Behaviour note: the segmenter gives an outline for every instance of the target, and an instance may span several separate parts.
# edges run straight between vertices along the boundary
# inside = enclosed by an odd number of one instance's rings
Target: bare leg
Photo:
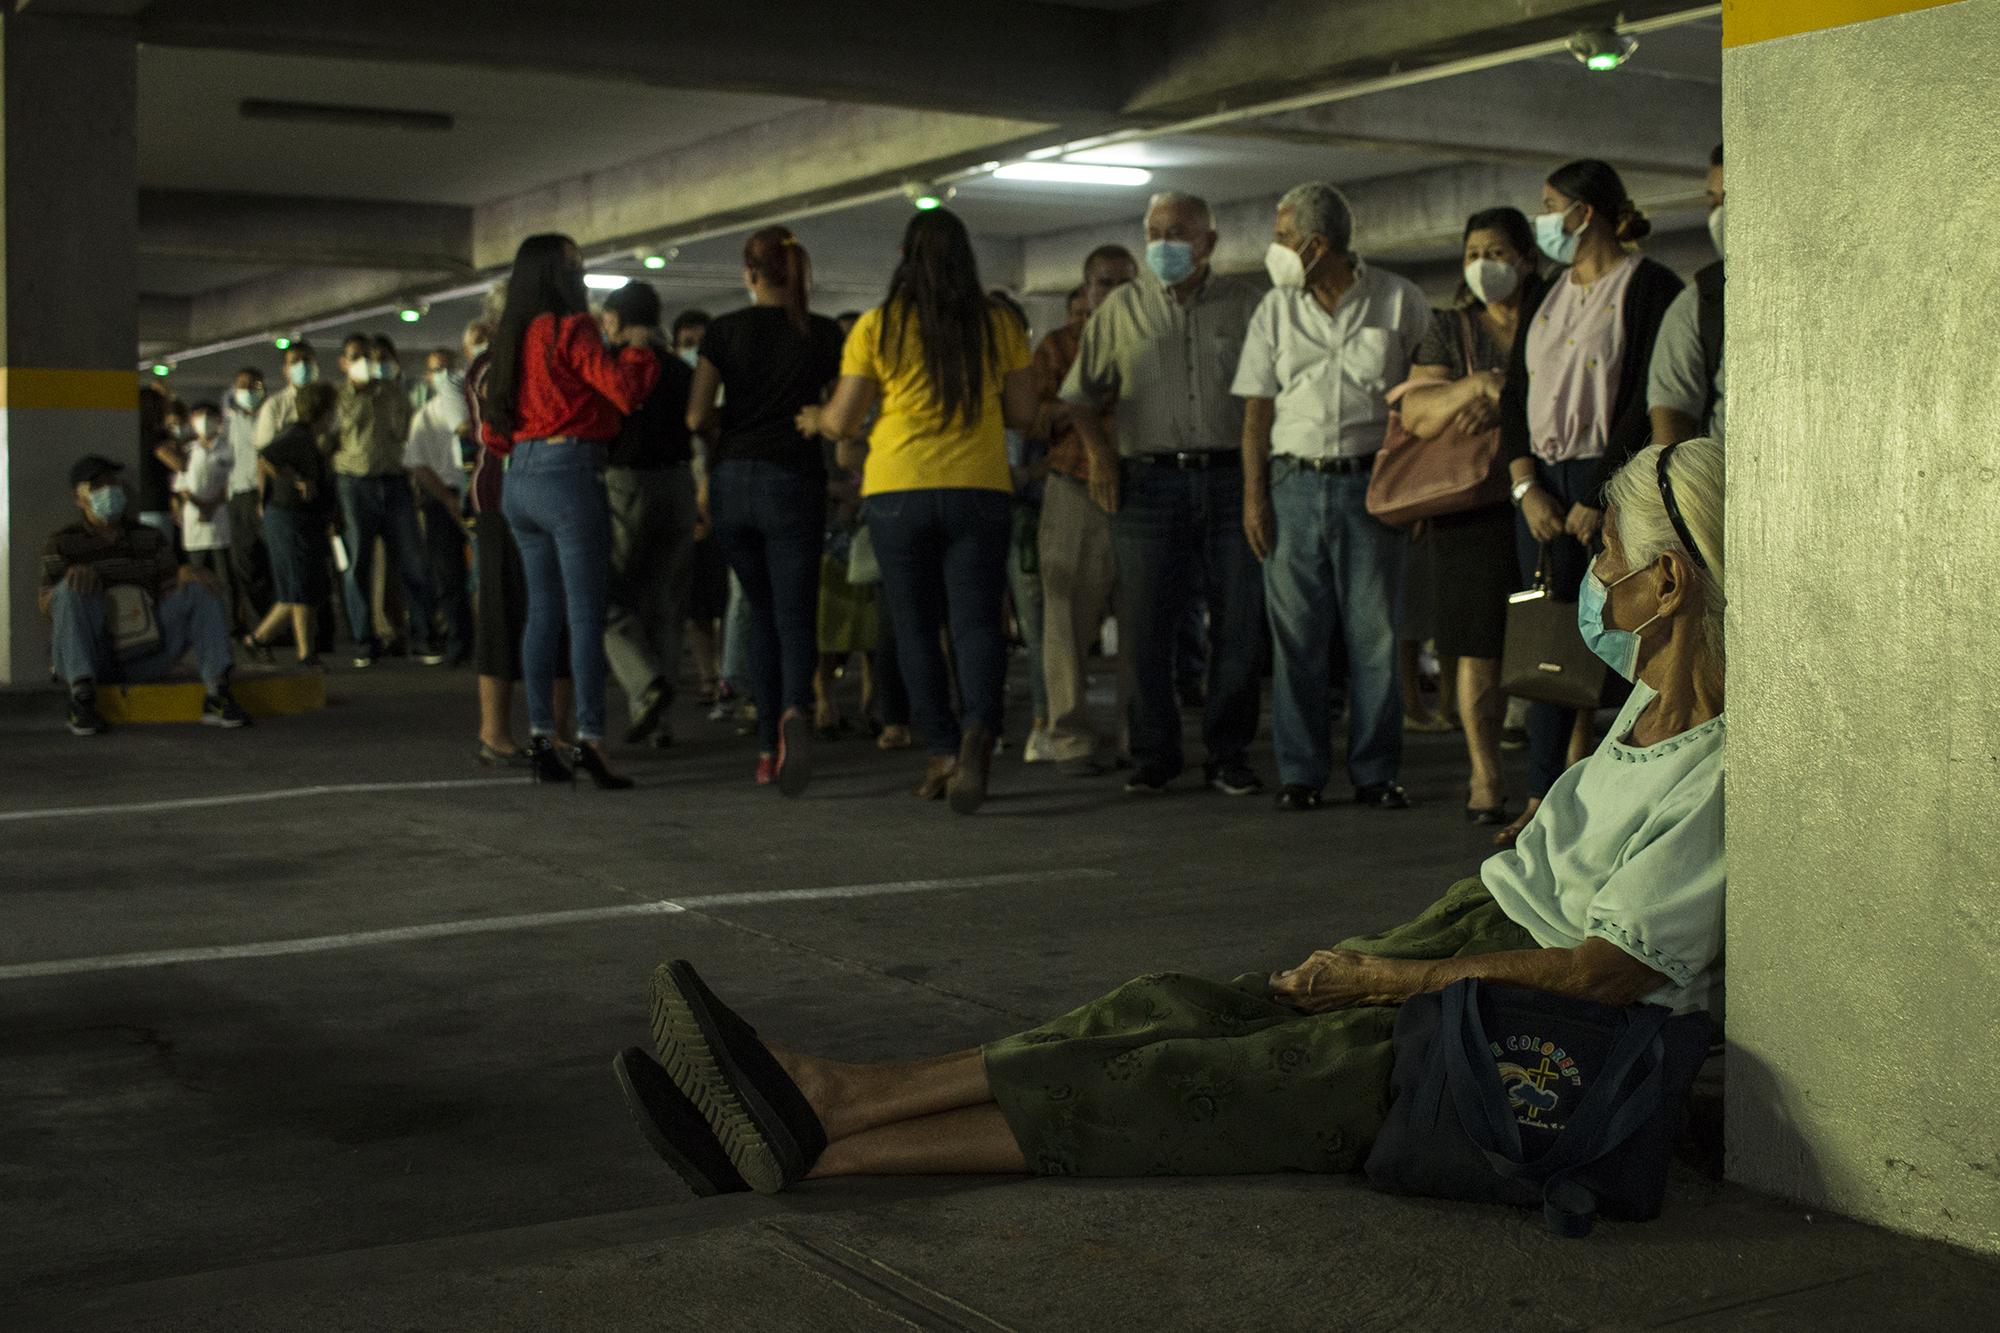
[[[1523,811],[1512,823],[1495,835],[1494,845],[1503,848],[1512,848],[1521,834],[1533,819],[1541,803],[1541,798],[1531,798],[1526,804]]]
[[[291,609],[282,603],[273,607],[251,634],[251,638],[260,645],[268,646],[278,629],[291,621]]]
[[[766,1043],[768,1048],[796,1083],[820,1119],[830,1143],[887,1125],[993,1102],[981,1050],[974,1048],[902,1064],[846,1064],[810,1056]]]
[[[853,1175],[949,1174],[1025,1174],[1029,1170],[1023,1154],[998,1106],[989,1102],[886,1125],[831,1143],[807,1178]]]
[[[1464,728],[1471,770],[1469,806],[1484,809],[1500,806],[1506,797],[1499,745],[1503,701],[1498,686],[1500,664],[1496,659],[1463,657],[1457,659],[1458,710]]]
[[[305,604],[293,604],[288,606],[298,658],[302,662],[314,656],[313,629],[313,608]]]
[[[481,675],[478,679],[478,692],[480,711],[480,738],[482,743],[503,754],[514,753],[518,748],[511,738],[511,714],[513,691],[513,683],[501,677]]]
[[[1461,679],[1461,663],[1466,659],[1456,656],[1440,658],[1440,697],[1439,714],[1446,723],[1456,728],[1463,726],[1461,705],[1458,693],[1453,684]]]
[[[812,685],[815,702],[815,727],[823,732],[836,729],[840,722],[838,705],[834,695],[834,674],[840,658],[835,654],[821,653],[817,659]]]
[[[571,744],[575,735],[574,694],[573,682],[568,678],[561,678],[554,682],[552,693],[558,739],[564,744]]]

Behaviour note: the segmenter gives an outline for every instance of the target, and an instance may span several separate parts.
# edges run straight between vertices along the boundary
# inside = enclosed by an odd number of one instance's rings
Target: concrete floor
[[[367,675],[337,671],[329,711],[232,734],[172,726],[75,741],[38,705],[0,709],[0,927],[0,1328],[327,1329],[1218,1327],[1222,1328],[1947,1327],[1983,1323],[2000,1292],[1994,1263],[1764,1200],[1681,1169],[1664,1219],[1563,1243],[1511,1210],[1379,1197],[1347,1178],[1103,1181],[922,1180],[818,1183],[783,1197],[694,1202],[632,1131],[607,1069],[616,1047],[645,1040],[644,982],[658,959],[683,955],[773,1037],[841,1058],[889,1059],[960,1047],[1017,1029],[1146,970],[1232,973],[1298,961],[1316,946],[1405,917],[1479,862],[1487,834],[1462,823],[1458,738],[1412,737],[1407,780],[1421,808],[1395,815],[1338,806],[1299,818],[1197,789],[1150,802],[1001,758],[991,805],[970,821],[903,795],[920,761],[850,740],[826,746],[814,790],[796,804],[749,785],[750,743],[683,710],[676,749],[620,755],[642,788],[626,796],[538,789],[473,765],[470,679],[395,663]],[[426,781],[458,784],[161,809],[193,798]],[[322,939],[312,950],[135,961],[126,954]],[[844,895],[774,898],[772,890],[844,888]],[[666,898],[689,903],[678,913],[633,910]]]

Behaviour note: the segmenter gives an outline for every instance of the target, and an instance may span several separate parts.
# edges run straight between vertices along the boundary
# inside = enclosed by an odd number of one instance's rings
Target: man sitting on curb
[[[39,608],[53,620],[53,660],[56,673],[69,686],[68,727],[76,736],[98,735],[108,728],[95,706],[95,682],[140,683],[164,678],[185,654],[194,653],[206,691],[201,722],[234,729],[251,722],[231,694],[229,680],[233,657],[227,610],[210,573],[178,563],[169,538],[126,517],[128,496],[118,478],[123,465],[95,454],[77,461],[69,477],[83,520],[55,532],[44,546]]]

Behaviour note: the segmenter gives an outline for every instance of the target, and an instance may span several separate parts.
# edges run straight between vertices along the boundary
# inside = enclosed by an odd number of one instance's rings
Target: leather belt
[[[1296,467],[1325,475],[1353,475],[1371,472],[1377,455],[1372,454],[1356,457],[1310,458],[1287,455],[1277,456]]]
[[[1182,470],[1205,470],[1217,467],[1240,465],[1240,450],[1205,450],[1198,451],[1144,453],[1133,456],[1133,461],[1160,467],[1170,467]]]

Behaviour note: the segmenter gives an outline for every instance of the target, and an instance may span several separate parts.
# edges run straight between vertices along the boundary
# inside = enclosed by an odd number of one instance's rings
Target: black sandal
[[[826,1150],[825,1130],[803,1094],[747,1023],[715,997],[685,960],[677,960],[655,972],[652,985],[652,1023],[660,1061],[680,1089],[701,1112],[738,1172],[753,1190],[775,1195],[801,1181]]]

